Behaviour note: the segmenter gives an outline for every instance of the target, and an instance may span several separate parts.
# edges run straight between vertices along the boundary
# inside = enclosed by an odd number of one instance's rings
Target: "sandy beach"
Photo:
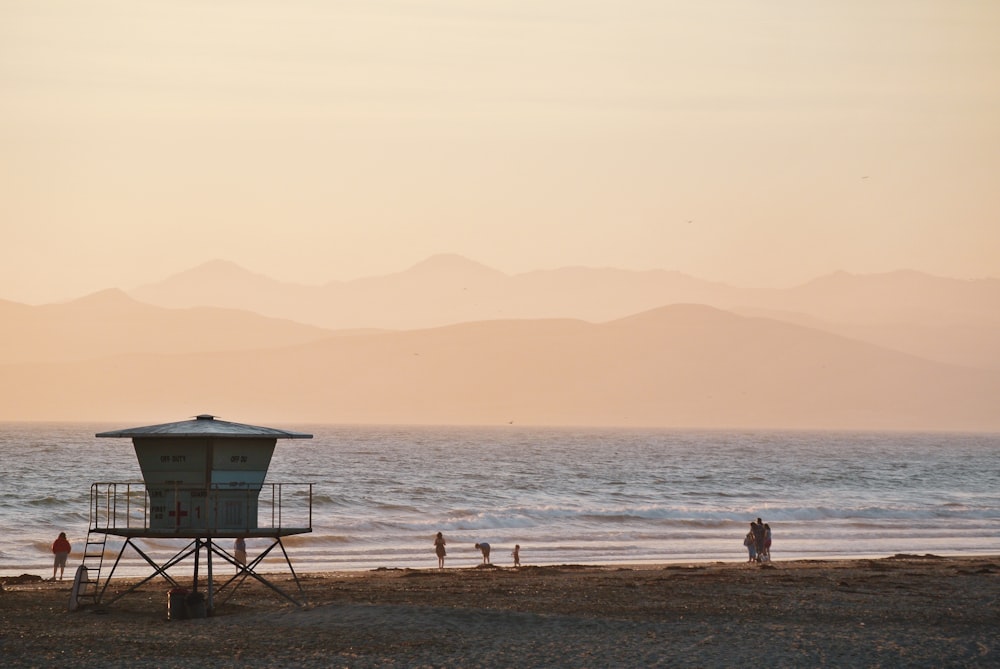
[[[8,578],[0,595],[0,650],[6,667],[292,667],[729,667],[733,666],[970,667],[1000,666],[1000,557],[948,557],[899,555],[881,559],[776,562],[769,564],[715,563],[630,567],[558,566],[388,570],[299,575],[304,592],[298,593],[290,575],[274,575],[274,581],[306,598],[305,606],[294,606],[258,584],[242,586],[207,619],[167,620],[167,583],[151,582],[108,606],[66,611],[70,583]],[[114,582],[109,593],[131,582]]]

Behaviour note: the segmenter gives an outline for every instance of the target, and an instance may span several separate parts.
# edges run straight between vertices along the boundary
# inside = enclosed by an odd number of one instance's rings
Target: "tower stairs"
[[[73,610],[85,604],[99,605],[104,589],[100,586],[108,537],[108,530],[114,527],[116,523],[118,493],[116,484],[94,483],[91,489],[88,534],[81,563],[76,572],[70,598],[70,609]],[[126,497],[130,496],[126,485]]]
[[[108,534],[90,529],[85,546],[82,563],[78,568],[73,587],[73,593],[77,606],[87,603],[96,605],[100,603],[100,596],[103,591],[100,587],[100,580],[103,567],[104,555]]]

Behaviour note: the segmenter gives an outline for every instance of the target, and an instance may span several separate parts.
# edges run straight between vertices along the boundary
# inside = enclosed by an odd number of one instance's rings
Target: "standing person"
[[[490,564],[490,552],[491,548],[489,543],[484,542],[480,542],[475,544],[475,549],[482,551],[483,560],[483,564]]]
[[[764,545],[765,539],[765,531],[764,524],[761,518],[758,517],[752,525],[755,546],[756,558],[758,562],[762,561],[765,549]]]
[[[234,540],[234,552],[235,560],[242,566],[237,568],[239,572],[246,567],[246,545],[244,537],[241,535]]]
[[[743,543],[748,551],[748,562],[754,562],[756,558],[755,537],[754,527],[755,529],[755,523],[751,521],[750,530],[745,536]]]
[[[59,576],[59,580],[63,580],[63,575],[69,553],[71,552],[71,545],[66,536],[65,532],[60,532],[57,538],[53,543],[51,549],[54,555],[53,572],[52,581],[56,580],[56,573],[58,570]]]
[[[443,569],[444,565],[444,559],[446,555],[446,542],[443,537],[442,532],[439,531],[436,535],[436,537],[434,541],[435,551],[438,558],[439,569]]]
[[[514,565],[514,567],[520,567],[520,562],[519,555],[520,547],[518,543],[514,548],[512,554]]]
[[[764,523],[764,559],[770,563],[771,557],[770,553],[771,543],[771,529],[769,524]]]

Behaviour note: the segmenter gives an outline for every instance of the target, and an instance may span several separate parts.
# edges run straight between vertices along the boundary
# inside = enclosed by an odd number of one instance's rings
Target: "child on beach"
[[[71,551],[71,545],[66,536],[65,532],[61,532],[53,543],[51,549],[54,555],[53,572],[52,581],[56,580],[56,573],[58,570],[59,576],[59,580],[63,580],[63,574],[68,556]]]
[[[511,554],[513,558],[514,566],[519,568],[520,564],[519,554],[520,548],[519,544],[516,544],[513,551]]]

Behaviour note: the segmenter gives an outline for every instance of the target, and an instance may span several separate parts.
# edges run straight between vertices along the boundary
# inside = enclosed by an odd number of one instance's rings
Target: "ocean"
[[[900,553],[950,555],[1000,554],[1000,435],[540,428],[507,425],[495,427],[399,427],[278,425],[283,428],[314,433],[313,440],[278,440],[267,482],[313,484],[313,532],[284,540],[296,572],[437,567],[432,538],[440,530],[448,542],[447,567],[470,567],[481,561],[475,542],[490,542],[494,564],[511,565],[510,551],[519,543],[523,565],[576,564],[598,565],[747,560],[742,541],[751,520],[761,516],[773,529],[772,559],[879,557]],[[87,535],[90,484],[97,481],[142,481],[130,439],[95,439],[94,433],[133,425],[1,423],[0,575],[51,574],[50,543],[64,530],[75,547],[66,574],[74,570]],[[115,575],[148,575],[149,568],[129,551]],[[151,555],[168,555],[184,546],[162,541],[147,547]],[[280,557],[266,561],[263,571],[282,571]],[[267,546],[267,540],[249,539],[249,553]]]

